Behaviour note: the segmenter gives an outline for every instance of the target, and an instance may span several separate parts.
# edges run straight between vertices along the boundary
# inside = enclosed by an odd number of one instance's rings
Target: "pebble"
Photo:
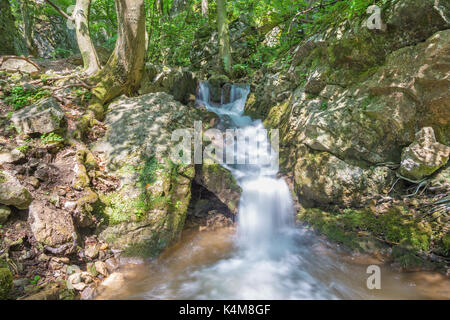
[[[93,259],[97,257],[99,253],[99,249],[98,249],[97,245],[91,245],[86,248],[85,247],[84,253],[85,251],[85,256],[91,259]]]
[[[95,267],[98,273],[102,274],[100,275],[108,276],[108,271],[107,267],[105,263],[101,261],[96,261],[95,263]]]

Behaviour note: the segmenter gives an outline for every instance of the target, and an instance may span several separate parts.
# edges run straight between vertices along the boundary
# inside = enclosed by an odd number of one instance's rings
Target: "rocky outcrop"
[[[403,150],[400,170],[400,174],[403,176],[416,181],[430,175],[447,163],[450,153],[450,147],[444,145],[437,142],[432,128],[430,127],[423,128],[417,133],[415,142]]]
[[[392,168],[400,164],[403,148],[413,143],[417,131],[424,127],[433,127],[437,142],[448,146],[450,110],[447,106],[449,99],[448,57],[450,50],[450,30],[438,31],[448,28],[449,11],[442,1],[424,1],[400,1],[386,9],[384,18],[387,24],[387,32],[374,32],[352,21],[306,40],[295,50],[292,64],[287,72],[280,67],[274,67],[273,72],[262,71],[254,76],[253,92],[246,105],[246,114],[265,118],[265,126],[280,129],[280,162],[285,173],[296,176],[296,188],[301,198],[317,203],[329,203],[341,205],[354,204],[392,186]],[[433,24],[423,24],[423,16],[434,16]]]
[[[51,97],[51,98],[44,99],[35,104],[29,106],[21,110],[14,113],[11,119],[18,131],[26,134],[37,133],[49,133],[58,129],[61,123],[64,118],[64,114],[55,99]]]
[[[159,92],[164,92],[172,95],[174,99],[184,104],[194,104],[197,92],[198,80],[192,72],[186,70],[171,68],[164,66],[155,65],[150,63],[146,63],[145,72],[141,83],[140,94],[154,93]]]
[[[0,204],[2,204],[10,206],[14,206],[19,209],[27,209],[33,199],[30,193],[19,181],[19,180],[10,173],[6,171],[0,171]]]
[[[177,238],[183,226],[191,193],[191,185],[195,172],[194,165],[172,163],[170,156],[175,143],[171,139],[172,131],[181,128],[193,128],[193,122],[202,118],[197,110],[183,105],[173,99],[170,95],[161,92],[133,98],[122,98],[111,104],[105,121],[108,128],[105,137],[97,142],[93,150],[106,165],[108,173],[121,179],[121,186],[119,190],[99,195],[104,207],[101,213],[107,222],[99,236],[115,248],[126,249],[128,253],[135,255],[153,255]]]
[[[45,246],[45,248],[53,253],[70,253],[75,249],[77,236],[71,215],[67,212],[59,209],[46,202],[38,200],[34,200],[30,206],[28,221],[34,238],[40,243]]]

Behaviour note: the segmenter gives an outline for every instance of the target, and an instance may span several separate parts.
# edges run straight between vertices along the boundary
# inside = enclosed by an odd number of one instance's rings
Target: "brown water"
[[[275,299],[450,299],[450,282],[448,277],[439,273],[425,272],[400,273],[393,270],[380,259],[362,255],[353,255],[330,244],[306,230],[299,229],[296,244],[299,250],[290,253],[287,258],[282,256],[279,261],[247,261],[236,253],[234,229],[224,229],[216,232],[207,232],[185,231],[181,240],[167,250],[155,261],[138,264],[129,264],[122,266],[120,271],[107,280],[101,288],[97,299]],[[367,266],[375,264],[381,266],[381,290],[369,290],[366,285],[367,277]]]

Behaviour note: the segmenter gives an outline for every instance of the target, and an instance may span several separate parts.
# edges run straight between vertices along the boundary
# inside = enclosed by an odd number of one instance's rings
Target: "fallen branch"
[[[41,69],[35,62],[31,61],[28,57],[22,56],[3,56],[1,57],[0,58],[0,66],[6,61],[10,59],[13,59],[24,60],[36,67],[38,70],[42,70]],[[18,71],[17,69],[16,71]]]

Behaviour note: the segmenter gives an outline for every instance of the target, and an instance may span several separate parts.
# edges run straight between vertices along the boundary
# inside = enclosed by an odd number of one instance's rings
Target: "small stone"
[[[86,288],[86,284],[82,282],[75,284],[73,284],[73,288],[78,291],[81,291],[85,289]]]
[[[80,267],[79,267],[76,265],[71,265],[67,267],[66,273],[69,275],[80,273],[81,271]]]
[[[119,262],[114,258],[110,258],[105,261],[105,262],[107,270],[111,273],[112,273],[118,269],[119,267]]]
[[[69,282],[67,283],[73,284],[71,285],[76,284],[81,282],[81,273],[74,273],[69,276],[67,281]]]
[[[104,250],[108,249],[108,245],[105,243],[101,245],[100,250]]]
[[[91,259],[95,259],[98,255],[99,254],[99,250],[97,246],[98,245],[91,245],[84,249],[85,253],[85,256]]]
[[[38,180],[36,177],[32,176],[33,177],[29,177],[28,182],[31,185],[36,189],[39,188],[40,184],[39,178]]]
[[[93,282],[93,278],[91,274],[87,272],[82,272],[81,275],[81,279],[83,283],[88,284]]]
[[[105,263],[101,261],[96,261],[95,263],[95,267],[97,271],[98,272],[103,275],[106,276],[108,276],[108,272],[107,267]]]
[[[92,286],[88,286],[81,292],[80,297],[81,300],[91,300],[94,296],[95,290]]]

